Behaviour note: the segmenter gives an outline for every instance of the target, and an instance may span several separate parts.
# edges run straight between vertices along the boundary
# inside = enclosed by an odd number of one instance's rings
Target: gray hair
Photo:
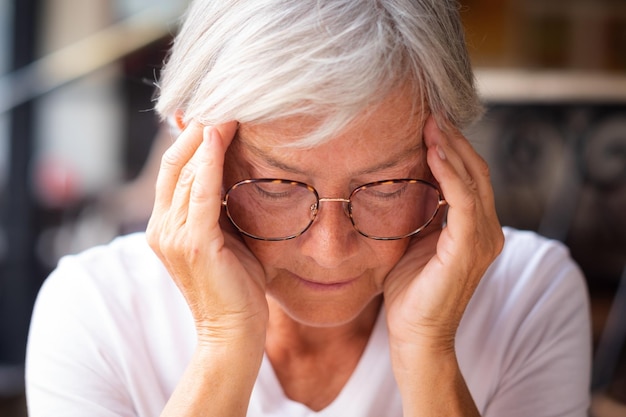
[[[441,123],[445,118],[462,129],[481,116],[482,106],[477,96],[456,0],[193,0],[161,75],[156,109],[164,119],[170,117],[178,110],[183,111],[185,123],[193,119],[205,124],[216,124],[234,120],[244,123],[266,122],[286,117],[305,114],[319,120],[319,126],[305,141],[311,145],[333,136],[364,110],[379,103],[397,88],[409,88],[417,108],[428,108]]]

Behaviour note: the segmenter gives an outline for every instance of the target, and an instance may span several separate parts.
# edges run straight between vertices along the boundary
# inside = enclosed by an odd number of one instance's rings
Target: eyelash
[[[256,187],[257,192],[263,197],[268,199],[277,200],[285,198],[289,196],[289,192],[275,193],[269,192],[265,190],[257,184]]]

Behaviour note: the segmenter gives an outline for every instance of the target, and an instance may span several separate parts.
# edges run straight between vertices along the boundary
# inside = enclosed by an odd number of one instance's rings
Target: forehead
[[[307,135],[319,126],[319,120],[306,115],[289,117],[261,124],[241,124],[238,134],[239,150],[240,156],[263,160],[271,165],[304,170],[318,168],[328,171],[329,166],[344,166],[352,172],[368,171],[399,163],[407,159],[415,160],[415,154],[421,151],[423,145],[422,130],[427,113],[416,107],[414,97],[402,93],[391,95],[377,105],[369,107],[358,115],[346,128],[322,144],[307,148],[294,147],[293,144],[306,139]]]
[[[412,88],[408,88],[397,90],[378,103],[367,106],[355,116],[348,126],[332,134],[329,138],[330,140],[350,134],[368,131],[376,131],[379,138],[384,139],[388,136],[392,137],[405,136],[420,130],[425,120],[426,111],[416,104],[417,99]],[[327,120],[322,116],[312,116],[304,114],[302,115],[290,116],[263,123],[242,123],[240,130],[240,136],[249,142],[258,146],[262,146],[301,147],[300,143],[308,143],[307,138]],[[330,119],[335,115],[329,115]]]

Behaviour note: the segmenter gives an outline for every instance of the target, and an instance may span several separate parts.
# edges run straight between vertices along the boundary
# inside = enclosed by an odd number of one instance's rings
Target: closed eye
[[[274,200],[283,199],[289,198],[293,196],[294,186],[289,186],[275,187],[276,184],[271,184],[272,186],[268,188],[267,184],[259,183],[254,183],[255,190],[262,198]]]
[[[407,187],[407,183],[397,183],[395,184],[383,184],[372,186],[368,186],[359,190],[362,197],[380,200],[385,200],[396,199],[402,197],[406,191]]]

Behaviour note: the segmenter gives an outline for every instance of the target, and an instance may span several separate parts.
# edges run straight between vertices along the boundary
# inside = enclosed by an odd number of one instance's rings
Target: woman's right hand
[[[263,349],[266,326],[269,314],[265,293],[265,281],[263,268],[239,237],[221,228],[219,221],[222,210],[222,181],[225,152],[232,140],[237,128],[237,122],[232,122],[216,126],[205,126],[192,121],[163,156],[156,184],[155,203],[147,229],[148,243],[161,260],[184,296],[194,317],[200,344],[228,346],[234,340],[259,343],[258,348]]]

